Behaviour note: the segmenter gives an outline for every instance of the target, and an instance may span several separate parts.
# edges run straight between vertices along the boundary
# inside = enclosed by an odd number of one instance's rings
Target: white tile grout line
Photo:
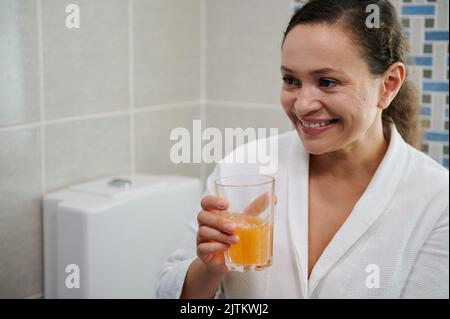
[[[130,106],[129,123],[129,155],[130,167],[129,169],[131,174],[135,174],[135,170],[136,165],[135,160],[135,115],[134,110],[135,106],[134,93],[134,43],[134,15],[133,11],[134,5],[134,0],[129,0],[128,3],[128,43],[129,51],[128,49],[129,57],[129,102]]]
[[[207,22],[206,11],[206,0],[202,0],[200,3],[200,119],[202,124],[206,125],[207,118],[206,105],[207,96],[206,89],[206,71],[207,57],[206,53],[207,49],[206,22]],[[206,166],[203,162],[200,167],[200,178],[202,182],[206,180]]]
[[[128,115],[129,111],[114,111],[112,112],[102,113],[90,115],[86,115],[76,116],[58,119],[50,120],[45,120],[33,123],[16,125],[0,128],[0,132],[7,131],[11,131],[36,127],[42,126],[46,126],[58,124],[75,122],[83,120],[87,120],[103,118],[114,117],[124,115]]]
[[[199,100],[192,100],[194,101],[189,101],[177,103],[172,103],[168,104],[151,106],[135,108],[131,110],[116,111],[101,113],[86,115],[74,116],[58,119],[38,121],[37,122],[0,127],[0,132],[13,131],[17,130],[33,128],[41,126],[45,126],[57,124],[76,122],[78,121],[114,117],[129,115],[130,113],[137,114],[164,110],[168,110],[192,107],[194,106],[198,106],[200,102]]]
[[[239,108],[254,109],[262,109],[273,110],[282,109],[281,105],[275,104],[271,104],[252,102],[229,101],[222,100],[208,100],[207,103],[212,106],[229,107]]]
[[[132,114],[138,114],[157,111],[192,107],[201,105],[205,105],[227,107],[251,109],[255,109],[276,110],[282,107],[274,104],[268,104],[244,102],[213,100],[191,100],[193,101],[188,101],[158,105],[135,108],[123,111],[114,111],[87,115],[73,116],[59,119],[43,120],[31,123],[21,124],[17,124],[8,126],[0,127],[0,132],[13,131],[57,124],[74,122],[84,120],[99,119],[104,118],[115,117]],[[42,106],[43,107],[44,94],[41,94]],[[44,90],[42,81],[42,86],[41,90]],[[43,79],[43,74],[41,76]]]
[[[47,186],[46,179],[46,170],[45,153],[46,149],[45,130],[45,125],[41,123],[43,123],[45,116],[45,102],[44,71],[43,43],[43,32],[42,9],[42,1],[38,0],[36,4],[37,24],[37,32],[38,54],[39,81],[40,107],[40,119],[39,123],[40,137],[40,150],[41,172],[41,190],[42,194],[45,194]]]
[[[133,109],[133,112],[136,114],[144,113],[154,111],[166,110],[183,108],[187,108],[191,107],[198,106],[200,102],[199,100],[190,100],[192,101],[187,101],[158,105],[143,107],[138,107]]]

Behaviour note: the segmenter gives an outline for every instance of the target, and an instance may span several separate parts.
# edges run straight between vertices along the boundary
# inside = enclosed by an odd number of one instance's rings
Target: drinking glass
[[[275,196],[275,181],[274,177],[265,175],[242,175],[221,178],[215,181],[215,187],[217,195],[227,198],[229,202],[229,207],[227,211],[221,213],[233,223],[237,225],[236,234],[239,238],[239,242],[231,246],[225,253],[225,262],[229,270],[244,272],[248,271],[261,270],[271,266],[273,257],[273,231]]]

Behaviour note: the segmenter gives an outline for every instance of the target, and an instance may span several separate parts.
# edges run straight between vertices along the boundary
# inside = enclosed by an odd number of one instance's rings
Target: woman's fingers
[[[206,196],[202,199],[201,204],[203,210],[224,210],[228,208],[228,202],[226,198],[218,196],[214,196],[210,195],[211,196]]]
[[[223,252],[229,248],[229,245],[217,242],[213,242],[205,243],[207,242],[203,243],[200,243],[197,247],[197,255],[200,256],[210,255],[219,253]]]
[[[238,239],[236,235],[232,235],[226,234],[221,232],[216,229],[206,226],[200,226],[198,232],[198,243],[200,243],[212,241],[219,242],[227,245],[231,245],[237,243]]]
[[[200,212],[197,216],[198,222],[200,226],[207,226],[228,234],[233,234],[237,226],[228,219],[220,214],[221,213],[217,213],[210,211],[205,211],[205,210]]]
[[[268,192],[265,192],[252,201],[244,210],[244,213],[250,215],[257,215],[262,212],[269,206],[270,202],[270,196]],[[278,204],[277,203],[277,197],[275,194],[273,197],[274,205]]]

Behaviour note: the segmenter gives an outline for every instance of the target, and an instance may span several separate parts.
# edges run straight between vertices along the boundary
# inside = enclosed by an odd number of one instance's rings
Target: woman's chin
[[[330,152],[323,148],[313,147],[307,147],[305,144],[305,150],[309,153],[313,155],[320,155]]]
[[[298,134],[306,151],[311,154],[315,155],[319,155],[330,152],[331,151],[330,147],[324,145],[318,141],[314,141],[308,140],[302,137],[302,133],[298,131],[301,129],[297,128],[297,130]]]
[[[302,143],[306,151],[311,154],[316,155],[320,155],[331,152],[335,151],[336,150],[328,145],[323,145],[323,143],[319,143],[318,141],[311,142],[313,141],[308,141],[302,140]]]

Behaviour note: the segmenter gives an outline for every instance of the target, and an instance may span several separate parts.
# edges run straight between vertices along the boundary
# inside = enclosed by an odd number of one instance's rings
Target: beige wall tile
[[[41,173],[40,150],[40,140],[38,128],[4,132],[0,133],[0,234],[0,298],[22,298],[42,292],[42,233],[41,210]]]
[[[38,50],[36,8],[36,2],[25,0],[1,0],[0,5],[0,122],[0,126],[5,125],[21,124],[38,120],[40,115],[39,109],[40,105],[38,66]]]
[[[128,1],[118,0],[45,0],[42,1],[43,27],[45,106],[46,119],[50,119],[98,113],[129,108],[129,90],[128,28]],[[72,3],[77,4],[80,9],[80,29],[67,29],[65,24],[66,15],[65,11],[66,5]]]
[[[279,104],[279,92],[281,85],[280,65],[281,59],[281,46],[282,36],[291,16],[291,1],[254,0],[246,1],[233,0],[229,1],[209,0],[207,6],[207,99],[233,101],[256,102],[267,104]]]
[[[200,93],[200,1],[156,0],[149,1],[145,0],[135,0],[134,5],[134,71],[135,103],[137,107],[147,106],[199,99]]]
[[[137,114],[135,119],[136,159],[136,170],[140,173],[165,174],[176,174],[200,177],[200,170],[201,164],[183,164],[185,163],[175,164],[170,161],[170,150],[176,141],[170,141],[170,133],[174,128],[181,127],[188,129],[191,133],[192,139],[192,125],[194,119],[200,119],[199,107],[185,107],[183,108],[173,108],[165,110],[161,110],[142,113]]]
[[[50,125],[46,129],[46,151],[45,155],[46,169],[47,192],[55,190],[76,183],[85,182],[93,179],[110,175],[129,172],[129,116],[120,116],[111,118],[95,119]]]

